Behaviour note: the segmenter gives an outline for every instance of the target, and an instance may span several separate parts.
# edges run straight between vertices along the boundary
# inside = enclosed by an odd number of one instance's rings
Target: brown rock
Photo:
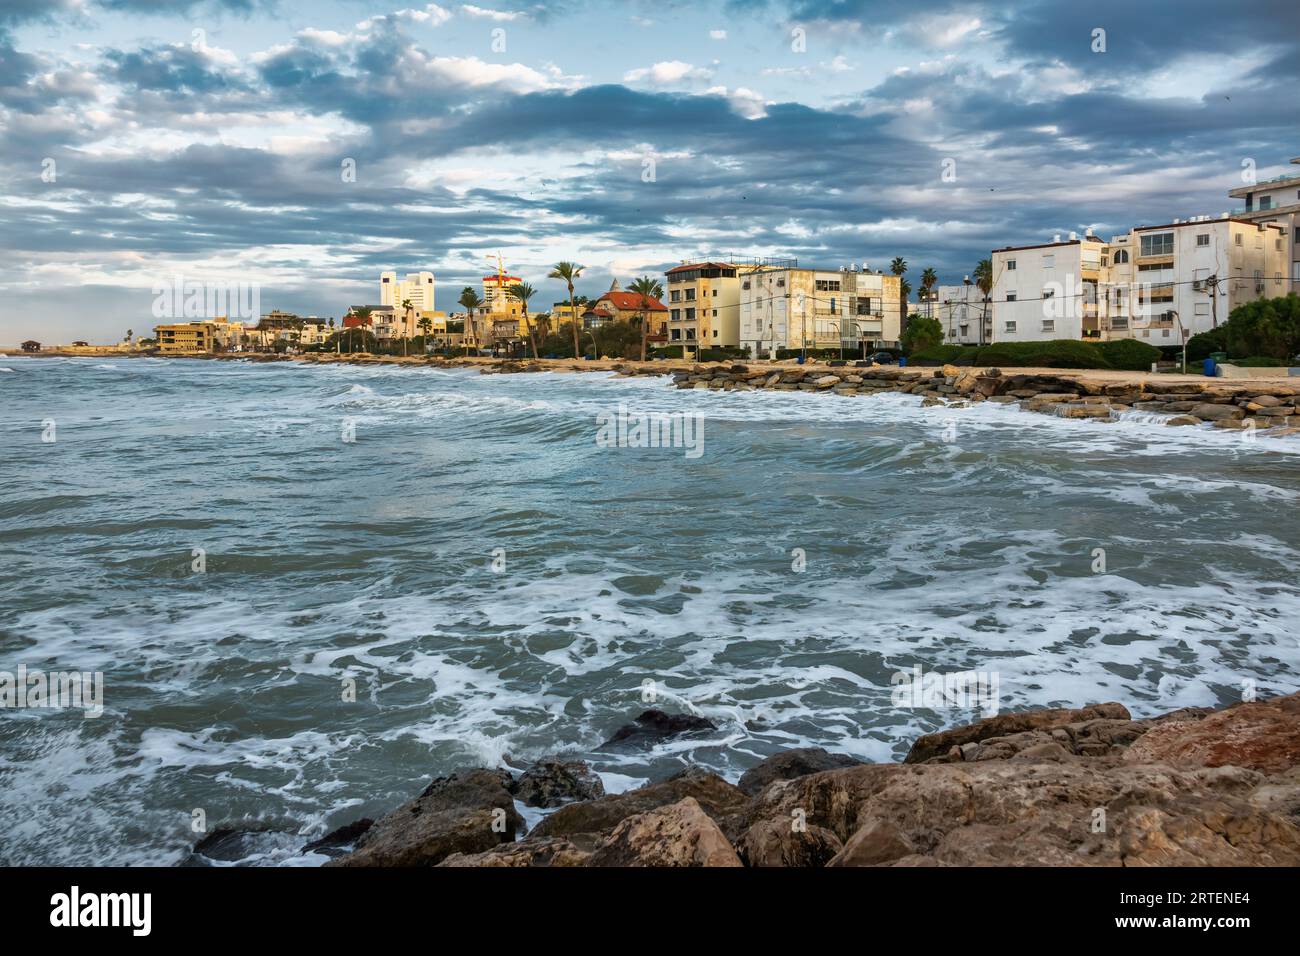
[[[855,832],[840,852],[826,865],[833,866],[872,866],[889,863],[913,855],[916,849],[913,843],[897,825],[889,821],[872,818]]]
[[[1244,703],[1206,716],[1202,720],[1170,722],[1155,726],[1129,749],[1124,758],[1127,762],[1166,763],[1174,766],[1213,767],[1232,765],[1270,773],[1285,771],[1300,766],[1300,693],[1263,702]]]
[[[528,806],[543,808],[556,807],[568,802],[594,799],[604,796],[605,791],[601,779],[583,761],[567,761],[554,757],[547,757],[539,760],[519,777],[510,787],[511,793],[521,802]]]
[[[354,851],[324,865],[353,866],[433,866],[454,853],[477,853],[514,840],[515,832],[524,824],[506,787],[511,777],[503,772],[476,769],[458,771],[447,777],[434,780],[419,797],[402,805],[379,820],[360,837]]]
[[[694,798],[688,797],[680,801],[654,810],[624,818],[590,858],[589,866],[672,867],[739,867],[743,865],[727,838]]]
[[[767,758],[743,774],[737,784],[738,789],[749,795],[755,795],[773,781],[794,779],[809,774],[861,764],[860,760],[846,755],[832,754],[822,748],[810,747],[784,751]]]
[[[1187,410],[1189,414],[1203,420],[1214,421],[1232,419],[1241,419],[1244,415],[1244,411],[1234,405],[1207,403],[1202,402]]]
[[[1044,730],[1101,718],[1125,721],[1131,720],[1131,715],[1123,705],[1111,702],[1091,705],[1078,709],[1057,708],[1000,714],[963,726],[922,736],[915,741],[905,759],[904,763],[918,763],[946,754],[951,747],[1033,730]]]
[[[545,839],[502,844],[488,851],[472,854],[458,853],[447,857],[437,865],[441,867],[573,867],[586,865],[591,854],[581,850],[568,841],[560,839]]]

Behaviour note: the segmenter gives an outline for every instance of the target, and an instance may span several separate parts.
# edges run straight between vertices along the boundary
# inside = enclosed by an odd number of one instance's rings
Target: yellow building
[[[240,346],[245,330],[241,324],[220,319],[160,325],[155,327],[155,335],[160,351],[166,354],[205,353],[228,350]]]

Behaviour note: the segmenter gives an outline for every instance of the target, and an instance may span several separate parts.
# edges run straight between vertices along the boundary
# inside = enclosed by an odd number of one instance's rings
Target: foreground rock
[[[519,783],[503,772],[474,770],[436,781],[417,799],[386,816],[358,838],[357,849],[337,865],[554,866],[973,866],[977,865],[1106,866],[1300,866],[1300,700],[1300,694],[1216,711],[1192,707],[1137,721],[1117,702],[1005,714],[918,738],[904,763],[866,764],[813,747],[771,756],[741,777],[741,788],[697,767],[628,792],[567,802],[541,820],[523,840],[513,842],[518,819],[505,809]],[[543,799],[570,799],[571,789],[551,784],[564,777],[544,760],[535,775]],[[503,829],[489,826],[493,820],[510,820]]]
[[[566,761],[549,756],[538,761],[515,781],[510,788],[511,793],[521,802],[528,806],[543,808],[556,807],[568,802],[596,799],[605,795],[603,782],[584,761]]]
[[[454,853],[479,853],[500,844],[512,842],[523,823],[507,787],[511,781],[508,773],[477,769],[457,772],[447,777],[434,780],[419,797],[402,805],[379,820],[361,836],[354,852],[324,865],[353,866],[433,866]]]
[[[694,798],[688,797],[679,802],[645,813],[625,818],[589,860],[590,865],[599,866],[676,867],[741,867],[742,863],[723,832]]]
[[[860,764],[860,760],[844,755],[832,754],[821,748],[800,748],[773,755],[744,773],[737,784],[738,788],[747,795],[755,796],[772,781],[793,779],[808,774]]]

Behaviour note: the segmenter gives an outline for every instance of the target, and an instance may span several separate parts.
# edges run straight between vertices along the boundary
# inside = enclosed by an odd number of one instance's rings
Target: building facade
[[[684,263],[665,272],[669,301],[666,329],[660,319],[659,334],[666,334],[666,345],[682,345],[688,351],[716,347],[733,347],[739,345],[740,266],[729,262],[701,261]]]
[[[900,335],[900,276],[852,269],[823,270],[793,266],[760,267],[740,277],[739,344],[755,356],[779,349],[839,348],[856,353],[896,345]]]
[[[403,280],[399,280],[396,272],[381,272],[380,283],[380,304],[392,307],[399,317],[404,315],[403,303],[409,301],[415,313],[434,310],[436,285],[434,273],[426,271],[407,274]],[[412,331],[406,334],[413,335],[418,333]]]
[[[154,330],[159,349],[163,354],[208,353],[223,351],[234,351],[241,348],[247,331],[242,324],[219,319],[159,325]]]
[[[1228,192],[1230,197],[1244,200],[1244,209],[1233,212],[1235,218],[1252,222],[1265,222],[1277,225],[1288,248],[1286,276],[1291,280],[1287,285],[1288,291],[1300,291],[1300,239],[1295,232],[1300,225],[1300,169],[1293,173],[1262,182],[1237,188]],[[1290,163],[1300,166],[1300,157],[1290,159]]]

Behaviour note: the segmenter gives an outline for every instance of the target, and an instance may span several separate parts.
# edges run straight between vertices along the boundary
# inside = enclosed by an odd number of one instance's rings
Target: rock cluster
[[[532,770],[517,781],[505,771],[469,770],[433,782],[423,794],[362,830],[354,850],[331,865],[550,866],[608,866],[1119,865],[1300,865],[1300,694],[1217,710],[1191,708],[1137,721],[1118,703],[1004,714],[919,738],[903,763],[869,764],[814,748],[779,753],[746,772],[738,787],[699,767],[618,795],[591,795],[576,788],[556,798],[572,800],[547,815],[523,839],[514,839],[520,821],[509,800]],[[544,760],[543,777],[557,764],[579,779],[586,765]]]
[[[1211,424],[1215,427],[1271,429],[1270,435],[1300,434],[1300,387],[1246,382],[1227,385],[1214,378],[1201,382],[1163,382],[1157,381],[1107,382],[1061,374],[1005,374],[999,369],[960,368],[949,364],[941,368],[766,366],[759,367],[742,364],[706,364],[673,371],[673,383],[677,389],[802,391],[844,396],[860,396],[888,392],[921,395],[924,406],[962,407],[983,401],[1017,405],[1024,410],[1060,417],[1115,421],[1119,412],[1132,409],[1170,415],[1167,425]],[[661,369],[627,364],[616,367],[620,375],[663,374]]]

